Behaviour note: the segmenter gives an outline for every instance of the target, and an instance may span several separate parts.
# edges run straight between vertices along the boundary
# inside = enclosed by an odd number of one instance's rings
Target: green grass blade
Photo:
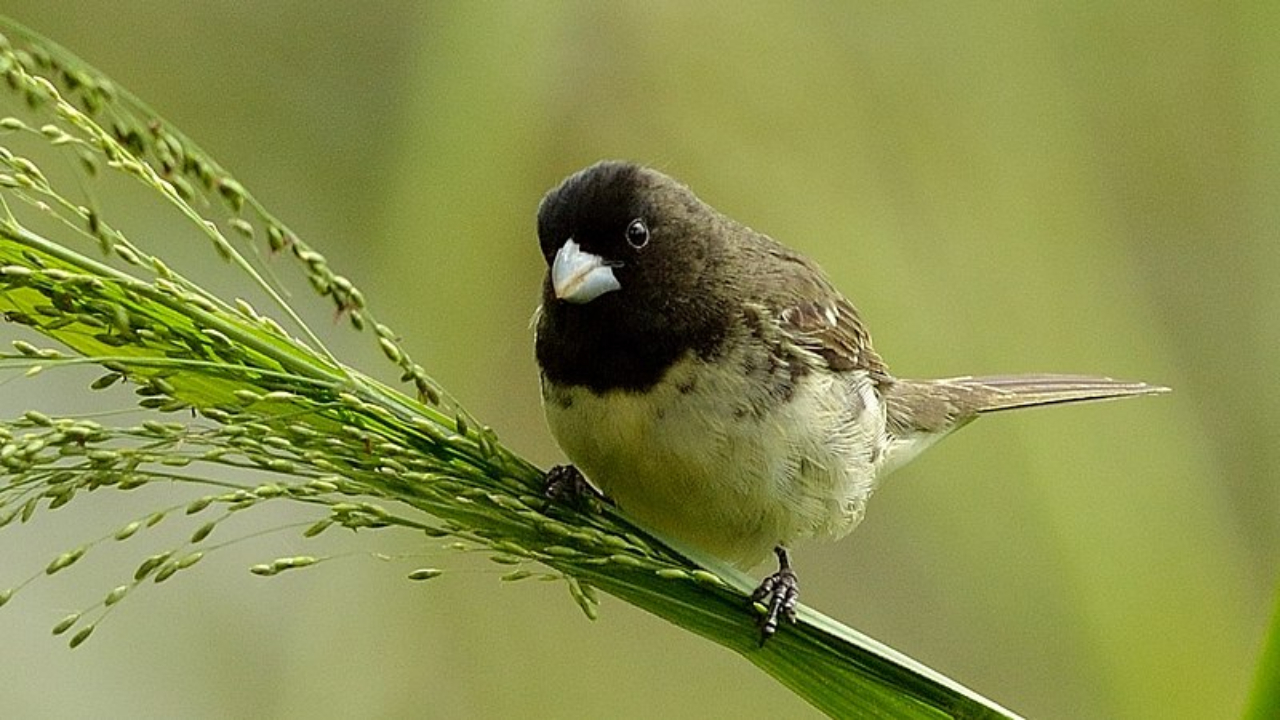
[[[1280,717],[1280,591],[1278,591],[1270,626],[1258,661],[1252,694],[1244,717],[1250,720],[1267,720]]]
[[[808,608],[762,648],[749,609],[750,579],[717,561],[673,548],[608,508],[580,511],[548,503],[540,491],[541,473],[463,410],[399,347],[395,333],[375,321],[359,290],[265,209],[220,165],[146,106],[67,51],[12,22],[0,20],[0,68],[15,109],[0,121],[0,129],[49,153],[72,148],[86,164],[137,180],[190,221],[193,231],[267,296],[302,340],[247,304],[220,299],[179,274],[109,224],[106,211],[88,209],[0,135],[0,310],[8,322],[55,341],[72,353],[15,340],[16,353],[0,357],[0,367],[38,373],[91,362],[105,369],[94,390],[122,381],[136,390],[145,421],[131,427],[31,411],[0,424],[0,527],[22,523],[101,488],[125,490],[149,482],[184,484],[210,492],[184,506],[158,510],[54,559],[38,577],[56,574],[104,542],[124,542],[171,515],[197,524],[185,542],[146,557],[132,576],[95,605],[62,619],[53,629],[77,647],[142,582],[161,582],[223,546],[210,540],[222,518],[271,502],[295,501],[322,513],[306,536],[332,525],[364,530],[392,528],[452,537],[506,565],[542,565],[567,580],[573,597],[592,614],[596,587],[741,654],[804,699],[833,717],[982,718],[1014,714],[899,653]],[[228,227],[294,256],[310,284],[358,329],[369,329],[413,393],[403,393],[343,364],[328,352],[253,262],[257,246],[234,247]],[[283,558],[253,568],[262,576],[313,565],[319,558]],[[253,481],[226,480],[227,468],[256,473]],[[2,605],[25,584],[0,592]],[[35,229],[35,217],[53,229]]]

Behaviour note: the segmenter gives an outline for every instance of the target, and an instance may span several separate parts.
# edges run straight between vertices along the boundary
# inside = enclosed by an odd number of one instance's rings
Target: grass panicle
[[[11,21],[0,20],[0,74],[4,79],[0,109],[0,314],[17,337],[0,357],[0,371],[17,378],[97,368],[84,391],[125,399],[120,413],[76,416],[30,410],[0,422],[0,531],[7,533],[86,498],[158,485],[187,490],[186,500],[124,519],[100,536],[55,556],[25,579],[0,578],[0,605],[10,605],[30,583],[73,571],[105,543],[139,546],[139,562],[108,590],[52,627],[75,648],[142,588],[167,582],[242,538],[223,524],[265,506],[284,502],[310,510],[310,518],[284,529],[309,539],[337,528],[364,532],[396,529],[489,557],[503,569],[502,581],[559,578],[587,617],[597,617],[602,590],[741,653],[818,707],[836,716],[1009,717],[1009,712],[884,646],[811,611],[761,649],[747,611],[750,580],[717,561],[674,550],[607,507],[585,512],[553,504],[542,495],[542,471],[504,446],[489,428],[467,413],[414,361],[394,331],[376,319],[363,293],[285,224],[267,211],[238,179],[146,105],[62,48]],[[176,270],[114,224],[112,209],[81,198],[87,186],[122,179],[146,189],[147,196],[177,212],[210,253],[241,271],[260,303],[219,297]],[[289,257],[308,285],[357,331],[368,333],[407,389],[404,393],[340,362],[294,311],[265,259]],[[324,556],[298,555],[252,565],[251,574],[268,577],[322,563]],[[160,524],[184,526],[179,542],[154,544],[150,530]],[[427,566],[407,574],[414,582],[438,578],[443,570]]]

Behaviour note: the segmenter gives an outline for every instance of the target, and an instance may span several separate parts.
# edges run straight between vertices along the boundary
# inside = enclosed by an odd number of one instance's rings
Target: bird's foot
[[[763,612],[759,623],[761,637],[760,642],[761,646],[778,631],[780,617],[795,623],[799,592],[798,579],[791,567],[786,549],[780,546],[774,550],[778,558],[779,566],[778,571],[766,577],[752,594],[751,599]]]
[[[612,504],[610,500],[589,483],[579,470],[574,465],[559,465],[553,467],[545,474],[543,489],[545,496],[553,501],[565,503],[580,510],[590,510],[596,507],[597,503]]]

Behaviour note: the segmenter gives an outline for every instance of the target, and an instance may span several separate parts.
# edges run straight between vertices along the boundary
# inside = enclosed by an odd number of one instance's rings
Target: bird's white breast
[[[611,391],[599,394],[582,387],[561,388],[543,382],[544,407],[551,430],[570,459],[626,512],[654,530],[692,544],[732,562],[750,566],[763,558],[774,545],[805,537],[840,537],[857,525],[874,484],[875,466],[884,438],[884,408],[865,374],[813,372],[800,376],[792,392],[783,401],[761,402],[758,389],[721,357],[713,365],[689,356],[675,364],[658,384],[645,392]]]

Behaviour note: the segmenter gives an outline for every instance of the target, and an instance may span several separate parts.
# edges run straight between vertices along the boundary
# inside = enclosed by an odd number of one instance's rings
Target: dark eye
[[[628,225],[626,232],[626,239],[629,245],[635,249],[641,249],[648,243],[650,236],[649,230],[642,219],[637,218]]]

